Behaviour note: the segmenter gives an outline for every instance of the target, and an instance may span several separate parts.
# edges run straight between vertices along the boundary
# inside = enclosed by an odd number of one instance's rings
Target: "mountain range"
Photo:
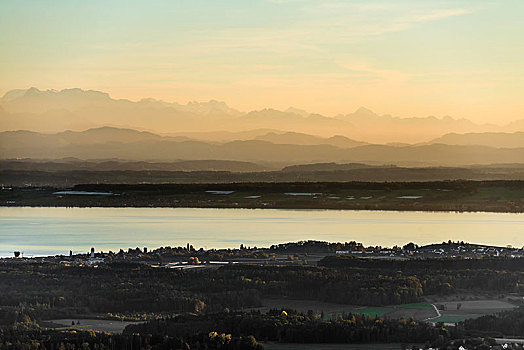
[[[324,163],[328,162],[345,163],[389,164],[417,166],[432,165],[444,165],[448,166],[482,164],[511,163],[523,163],[524,145],[524,133],[498,134],[498,138],[504,141],[505,135],[515,147],[495,147],[489,144],[469,144],[472,139],[491,143],[491,139],[479,136],[463,135],[462,139],[457,135],[449,136],[455,144],[434,143],[409,145],[390,145],[368,144],[343,137],[323,138],[305,134],[291,133],[277,134],[273,132],[256,136],[252,139],[217,142],[209,142],[191,139],[186,136],[163,136],[149,132],[109,127],[102,127],[79,132],[71,131],[49,134],[27,131],[8,131],[0,133],[0,159],[28,158],[35,159],[58,159],[72,157],[84,160],[95,159],[117,159],[129,161],[145,161],[168,162],[187,160],[224,160],[286,165],[305,163]]]
[[[260,136],[260,140],[274,142],[289,142],[302,145],[315,145],[318,141],[289,133],[285,138],[293,141],[283,141],[281,134],[289,132],[319,136],[324,138],[337,137],[325,143],[338,147],[347,147],[351,145],[339,136],[365,143],[423,143],[450,133],[458,133],[511,132],[524,131],[524,119],[507,125],[477,124],[465,119],[426,117],[417,117],[401,118],[388,115],[379,115],[365,108],[359,108],[355,112],[329,117],[292,108],[282,111],[269,108],[255,111],[242,112],[230,107],[226,103],[212,100],[207,102],[171,103],[148,98],[137,101],[111,98],[107,93],[83,89],[47,90],[43,91],[35,88],[8,91],[0,100],[0,131],[19,130],[29,130],[38,132],[53,133],[65,130],[79,131],[104,126],[126,128],[178,136],[199,135],[198,139],[205,141],[233,141],[241,138],[228,138],[227,134],[236,134],[259,130],[268,131],[246,139],[251,139]],[[225,138],[215,138],[220,130],[228,130],[222,133]],[[274,131],[278,135],[267,135]]]

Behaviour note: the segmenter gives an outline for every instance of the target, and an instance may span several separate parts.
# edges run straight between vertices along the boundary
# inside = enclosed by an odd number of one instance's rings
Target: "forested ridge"
[[[467,349],[490,349],[497,343],[490,337],[508,334],[523,335],[522,321],[523,309],[463,322],[456,327],[446,327],[440,324],[435,327],[427,323],[409,319],[391,320],[350,313],[344,314],[333,320],[323,320],[320,315],[309,312],[305,314],[287,310],[271,310],[267,313],[253,312],[225,312],[210,314],[187,314],[157,319],[146,323],[128,326],[122,334],[112,335],[94,331],[49,330],[30,324],[18,324],[0,329],[0,349],[83,349],[219,349],[264,349],[258,341],[270,341],[288,343],[315,343],[319,344],[334,343],[374,344],[381,343],[396,343],[403,344],[405,349],[427,348],[456,350],[463,346]],[[520,345],[510,345],[504,349],[522,349]],[[503,327],[510,327],[510,330],[503,333]]]
[[[324,258],[319,262],[319,266],[338,268],[345,268],[349,267],[356,268],[371,268],[392,270],[415,271],[451,270],[452,271],[476,269],[474,270],[485,269],[500,271],[520,271],[524,270],[524,258],[504,257],[492,257],[488,256],[474,259],[458,257],[450,258],[430,258],[408,259],[364,259],[353,256],[341,255],[331,255]]]
[[[390,305],[417,302],[427,295],[445,295],[463,291],[522,292],[524,275],[521,271],[522,259],[497,258],[475,259],[413,259],[406,261],[383,259],[362,259],[339,256],[325,258],[319,266],[285,266],[230,264],[217,269],[179,270],[152,267],[143,263],[127,262],[113,262],[94,267],[35,262],[0,263],[0,342],[5,349],[100,349],[127,348],[168,349],[206,348],[211,349],[257,349],[259,340],[283,342],[341,342],[346,343],[393,342],[446,344],[465,335],[509,333],[519,335],[520,323],[510,329],[504,320],[521,318],[523,312],[469,321],[456,328],[438,327],[412,320],[390,320],[349,313],[333,319],[325,319],[313,312],[301,314],[288,309],[249,313],[235,310],[261,306],[262,298],[269,297],[335,302],[352,305]],[[128,326],[124,334],[111,336],[97,333],[47,330],[38,326],[47,319],[96,315],[102,314],[150,321],[144,325]],[[285,245],[272,248],[285,250]]]
[[[113,335],[101,332],[68,330],[64,331],[47,330],[39,327],[13,328],[0,328],[0,349],[19,350],[86,350],[146,349],[150,350],[189,349],[251,350],[260,350],[264,348],[252,336],[240,337],[233,337],[229,334],[213,332],[205,333],[193,333],[182,336],[172,336],[165,334],[135,334]]]
[[[347,313],[334,320],[323,320],[319,315],[312,313],[305,314],[287,310],[271,310],[266,315],[258,312],[250,313],[224,313],[199,316],[189,315],[152,321],[145,324],[131,325],[126,328],[125,334],[141,333],[150,334],[182,334],[196,329],[205,332],[211,329],[239,336],[243,334],[251,334],[260,340],[293,343],[354,343],[401,342],[406,339],[410,339],[410,342],[423,343],[427,340],[432,341],[437,340],[441,334],[447,337],[451,334],[443,328],[439,329],[422,322],[411,320],[383,320],[363,315]]]
[[[420,301],[423,296],[433,294],[444,295],[463,290],[477,290],[499,292],[523,292],[524,275],[519,269],[524,259],[508,259],[504,258],[457,260],[451,259],[396,261],[373,259],[360,259],[341,257],[326,257],[320,264],[330,266],[275,266],[232,264],[216,269],[199,271],[184,271],[162,268],[154,268],[140,263],[117,263],[103,264],[96,268],[40,263],[0,264],[0,303],[3,307],[20,305],[37,306],[42,309],[57,310],[69,308],[83,309],[92,312],[132,313],[145,312],[216,312],[224,310],[260,306],[262,296],[267,296],[336,302],[353,305],[387,305],[408,303]]]
[[[518,337],[524,337],[524,308],[520,308],[515,310],[502,312],[496,315],[487,315],[474,319],[464,320],[464,326],[470,335],[475,336],[486,336],[501,337],[505,336]]]

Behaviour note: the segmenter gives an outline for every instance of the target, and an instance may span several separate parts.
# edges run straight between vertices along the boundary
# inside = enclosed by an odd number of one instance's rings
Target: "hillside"
[[[198,160],[176,161],[164,163],[147,162],[143,161],[129,162],[117,160],[84,161],[79,159],[69,158],[51,161],[36,161],[32,159],[10,160],[0,160],[0,169],[4,170],[21,171],[57,172],[70,171],[96,171],[100,172],[119,171],[182,171],[186,172],[201,171],[234,172],[261,172],[273,169],[260,164],[250,162],[215,160]]]
[[[41,159],[58,159],[71,157],[81,159],[118,159],[130,161],[154,161],[158,162],[186,160],[228,160],[254,162],[270,162],[291,165],[301,163],[324,163],[328,162],[347,163],[366,163],[378,165],[391,164],[416,166],[435,165],[457,166],[462,165],[508,163],[523,163],[524,148],[499,148],[484,146],[445,145],[441,144],[400,146],[378,145],[366,145],[349,148],[342,148],[327,144],[313,145],[279,144],[258,140],[233,141],[222,143],[214,143],[192,140],[182,137],[165,137],[151,133],[132,130],[111,128],[98,128],[79,132],[70,131],[53,134],[45,134],[27,131],[13,131],[0,133],[0,154],[2,159],[24,158]]]
[[[395,168],[395,165],[387,166],[373,166],[368,164],[356,163],[343,164],[333,163],[316,163],[314,164],[308,164],[294,165],[286,167],[281,170],[284,172],[320,172],[343,171],[349,171],[359,169],[374,169],[381,168],[379,169]]]
[[[326,138],[300,133],[293,132],[279,133],[272,132],[267,134],[258,136],[254,139],[258,140],[267,141],[276,144],[284,144],[307,145],[330,145],[341,148],[350,148],[365,145],[368,143],[350,139],[346,137],[338,135],[328,138]]]
[[[524,147],[524,132],[505,133],[497,132],[485,132],[483,133],[471,133],[461,134],[451,133],[432,140],[427,143],[432,144],[438,143],[452,145],[477,145],[493,147],[508,148],[517,148]]]

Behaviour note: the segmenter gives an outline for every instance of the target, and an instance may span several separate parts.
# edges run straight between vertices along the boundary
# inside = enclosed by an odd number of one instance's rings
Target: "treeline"
[[[167,246],[158,248],[153,250],[146,250],[138,247],[134,249],[129,248],[127,251],[121,250],[117,253],[109,253],[108,256],[113,259],[148,261],[160,261],[163,259],[170,259],[196,257],[203,262],[213,260],[226,260],[247,258],[254,259],[267,259],[276,254],[293,254],[334,253],[341,250],[352,250],[364,251],[367,249],[382,249],[382,247],[364,247],[362,243],[353,241],[340,243],[340,242],[335,243],[322,241],[309,240],[272,245],[268,248],[247,247],[241,244],[240,248],[230,249],[211,249],[205,250],[202,248],[196,249],[188,243],[185,247],[180,246],[176,247]],[[399,246],[395,249],[401,249]]]
[[[75,310],[84,309],[92,312],[115,313],[138,312],[185,312],[218,311],[228,308],[257,307],[261,305],[260,292],[239,277],[227,283],[223,277],[214,278],[215,271],[204,271],[200,272],[178,271],[162,268],[152,268],[144,264],[124,263],[105,264],[96,268],[72,266],[68,267],[57,264],[23,263],[25,264],[0,264],[0,306],[18,306],[22,304],[29,306],[39,305],[41,309],[68,309]]]
[[[63,331],[53,330],[48,330],[38,327],[12,327],[10,328],[0,328],[0,350],[99,350],[132,349],[164,350],[179,349],[187,350],[194,349],[246,350],[262,350],[263,348],[253,336],[234,337],[230,334],[218,333],[213,331],[206,333],[193,333],[179,336],[164,334],[133,334],[113,335],[101,332],[70,330]]]
[[[239,276],[266,295],[282,296],[291,298],[317,300],[357,305],[386,305],[419,302],[424,295],[446,295],[465,290],[474,291],[490,291],[501,292],[520,291],[524,276],[518,271],[502,271],[486,269],[473,269],[453,270],[439,269],[437,266],[433,269],[419,271],[415,270],[385,269],[381,267],[382,263],[375,267],[371,264],[366,268],[340,268],[285,266],[247,266],[235,265],[222,268],[220,272],[231,280]],[[377,259],[371,261],[381,261]]]
[[[355,305],[391,305],[418,302],[424,295],[433,294],[444,295],[466,290],[472,291],[516,292],[523,291],[524,275],[516,269],[501,270],[497,268],[511,263],[510,259],[494,263],[493,268],[475,268],[475,262],[454,268],[454,262],[438,261],[411,260],[405,265],[395,266],[395,261],[336,258],[338,262],[348,262],[350,266],[339,267],[285,266],[231,264],[216,269],[190,270],[177,270],[162,268],[153,268],[144,264],[123,262],[103,264],[96,268],[43,263],[0,264],[0,304],[4,307],[18,307],[24,304],[28,310],[35,309],[29,315],[38,320],[42,314],[51,314],[57,310],[71,310],[76,313],[88,312],[107,313],[174,313],[185,312],[208,313],[260,306],[264,296],[333,302]],[[13,320],[13,315],[7,312],[5,318]],[[479,267],[485,267],[485,262],[478,260]],[[0,311],[0,323],[3,316]]]
[[[75,174],[68,174],[60,188],[20,187],[10,188],[0,193],[0,205],[14,206],[103,207],[170,207],[215,208],[256,208],[380,210],[471,211],[524,212],[524,202],[515,194],[523,191],[524,181],[468,181],[464,180],[423,182],[304,182],[276,182],[276,178],[270,182],[250,181],[230,181],[226,183],[211,179],[205,183],[185,183],[175,176],[165,180],[158,184],[140,184],[140,180],[132,184],[126,184],[125,176],[108,181],[95,174],[88,178],[89,184],[74,185],[73,190],[79,191],[112,192],[118,196],[96,196],[54,195],[54,191],[59,191],[76,183]],[[399,199],[399,196],[413,191],[425,193],[415,201]],[[284,194],[290,192],[301,193],[323,193],[320,197],[308,196],[289,196]],[[213,196],[205,191],[234,191],[230,196]],[[350,193],[357,194],[356,200],[345,200],[343,196]],[[254,194],[261,195],[258,199],[244,198]],[[23,174],[12,174],[19,182]],[[0,172],[0,181],[5,176],[8,171]],[[369,200],[363,200],[360,196],[370,194]],[[13,183],[8,179],[2,183]],[[40,182],[25,181],[34,184]]]
[[[487,256],[482,258],[468,259],[459,257],[453,258],[431,258],[409,259],[369,259],[346,255],[331,255],[323,258],[317,265],[322,266],[336,268],[356,268],[397,270],[406,271],[422,271],[451,270],[455,271],[462,270],[476,270],[485,269],[499,271],[520,271],[524,270],[524,258],[520,257],[516,258],[506,257],[491,257]]]
[[[222,268],[220,272],[224,282],[234,280],[238,278],[261,291],[265,295],[298,299],[315,300],[357,305],[385,305],[418,302],[423,293],[422,286],[416,278],[399,274],[387,275],[378,271],[364,270],[350,270],[344,271],[314,267],[286,266],[277,266],[233,265]]]
[[[196,192],[200,193],[210,190],[228,190],[240,192],[275,193],[299,192],[322,193],[344,190],[403,190],[426,189],[445,189],[470,193],[475,193],[481,188],[504,187],[521,189],[524,185],[524,181],[500,180],[484,181],[454,180],[452,181],[408,182],[365,182],[361,181],[341,182],[241,182],[235,183],[177,184],[81,184],[74,186],[72,190],[83,191],[98,191],[118,193],[145,193],[180,194]]]
[[[486,315],[478,318],[465,320],[463,326],[467,333],[472,336],[488,336],[501,338],[504,337],[524,337],[524,309],[522,307],[514,310],[501,312],[495,315]]]
[[[487,335],[486,329],[493,327],[502,328],[517,321],[512,329],[518,330],[514,335],[522,335],[522,310],[504,313],[495,317],[487,316],[465,322],[456,327],[432,326],[428,323],[407,319],[396,320],[373,318],[368,316],[349,313],[340,315],[337,319],[325,320],[311,311],[304,314],[289,310],[271,310],[267,313],[225,312],[199,315],[187,314],[159,319],[145,323],[129,325],[122,334],[111,334],[91,331],[69,330],[49,330],[30,324],[18,324],[12,327],[0,328],[0,349],[19,350],[63,350],[147,349],[152,350],[185,349],[262,350],[263,346],[257,341],[267,341],[300,344],[306,343],[321,344],[337,343],[342,344],[360,344],[395,343],[402,344],[402,349],[413,349],[428,348],[454,350],[466,348],[474,350],[499,349],[494,339]],[[507,345],[504,349],[522,349],[521,345]],[[507,332],[498,333],[491,331],[491,335],[497,336],[511,334]],[[472,337],[471,329],[476,330],[477,334]],[[485,331],[479,333],[479,328]]]
[[[524,179],[524,174],[520,168],[511,166],[476,168],[426,167],[428,168],[373,167],[345,170],[293,171],[284,170],[280,171],[237,172],[231,171],[181,171],[148,169],[150,170],[111,169],[95,170],[79,167],[75,169],[60,169],[51,163],[40,163],[35,167],[23,168],[10,166],[4,162],[0,166],[0,182],[12,186],[24,186],[29,183],[39,186],[69,186],[73,184],[96,183],[110,183],[133,184],[146,182],[159,184],[175,182],[184,184],[205,183],[220,183],[224,184],[233,183],[260,182],[272,183],[277,182],[340,182],[355,181],[396,182],[443,181],[451,179],[467,179],[472,181],[491,180],[507,181]]]
[[[0,328],[0,350],[39,350],[142,349],[156,350],[183,349],[262,350],[263,346],[257,341],[267,341],[300,344],[304,343],[323,344],[333,343],[346,344],[363,344],[392,343],[403,344],[404,349],[432,348],[437,349],[499,349],[491,336],[523,335],[522,321],[524,314],[523,310],[506,312],[496,316],[486,316],[473,320],[469,320],[456,327],[432,326],[428,323],[407,319],[394,320],[374,318],[363,315],[348,313],[340,315],[337,319],[326,320],[311,311],[304,313],[299,313],[292,310],[271,310],[267,313],[224,312],[211,314],[186,314],[163,318],[140,324],[128,325],[122,334],[111,334],[91,331],[69,330],[53,330],[45,329],[33,324],[17,324],[11,327]],[[521,345],[508,345],[505,349],[522,349]]]
[[[524,267],[524,258],[493,258],[469,259],[453,258],[431,259],[411,259],[407,260],[393,259],[366,259],[340,255],[324,257],[319,263],[320,266],[333,268],[340,272],[357,270],[372,271],[386,275],[407,276],[417,280],[422,286],[423,294],[447,295],[462,290],[508,292],[520,292],[524,291],[523,285],[524,277],[521,272]]]
[[[279,244],[271,246],[267,251],[284,254],[291,253],[295,254],[314,253],[333,253],[337,251],[345,250],[354,251],[356,250],[361,251],[366,250],[362,243],[353,241],[341,243],[336,243],[311,240],[306,241],[302,241]]]
[[[256,312],[250,313],[225,313],[202,315],[184,315],[160,320],[156,320],[143,324],[130,325],[125,329],[124,334],[178,335],[196,331],[206,333],[212,329],[235,336],[241,336],[252,335],[260,341],[270,341],[288,343],[424,343],[442,342],[457,334],[452,334],[446,328],[435,328],[426,323],[412,320],[383,320],[367,316],[349,313],[342,315],[337,320],[322,320],[319,315],[309,312],[305,314],[289,310],[272,310],[265,314]]]

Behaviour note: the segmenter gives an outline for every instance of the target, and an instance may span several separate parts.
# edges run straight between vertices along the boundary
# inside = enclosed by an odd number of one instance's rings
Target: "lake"
[[[509,244],[518,247],[524,246],[524,214],[487,213],[420,212],[306,210],[234,209],[158,208],[54,208],[0,207],[0,256],[12,256],[14,250],[23,251],[25,256],[35,256],[57,254],[68,254],[70,249],[74,252],[87,252],[92,246],[98,251],[105,251],[141,247],[155,248],[162,246],[185,246],[188,242],[196,248],[232,248],[240,245],[265,247],[275,244],[309,239],[344,242],[353,240],[368,245],[380,245],[385,246],[402,245],[411,241],[419,244],[438,243],[449,240],[461,240],[474,243],[505,246]]]

